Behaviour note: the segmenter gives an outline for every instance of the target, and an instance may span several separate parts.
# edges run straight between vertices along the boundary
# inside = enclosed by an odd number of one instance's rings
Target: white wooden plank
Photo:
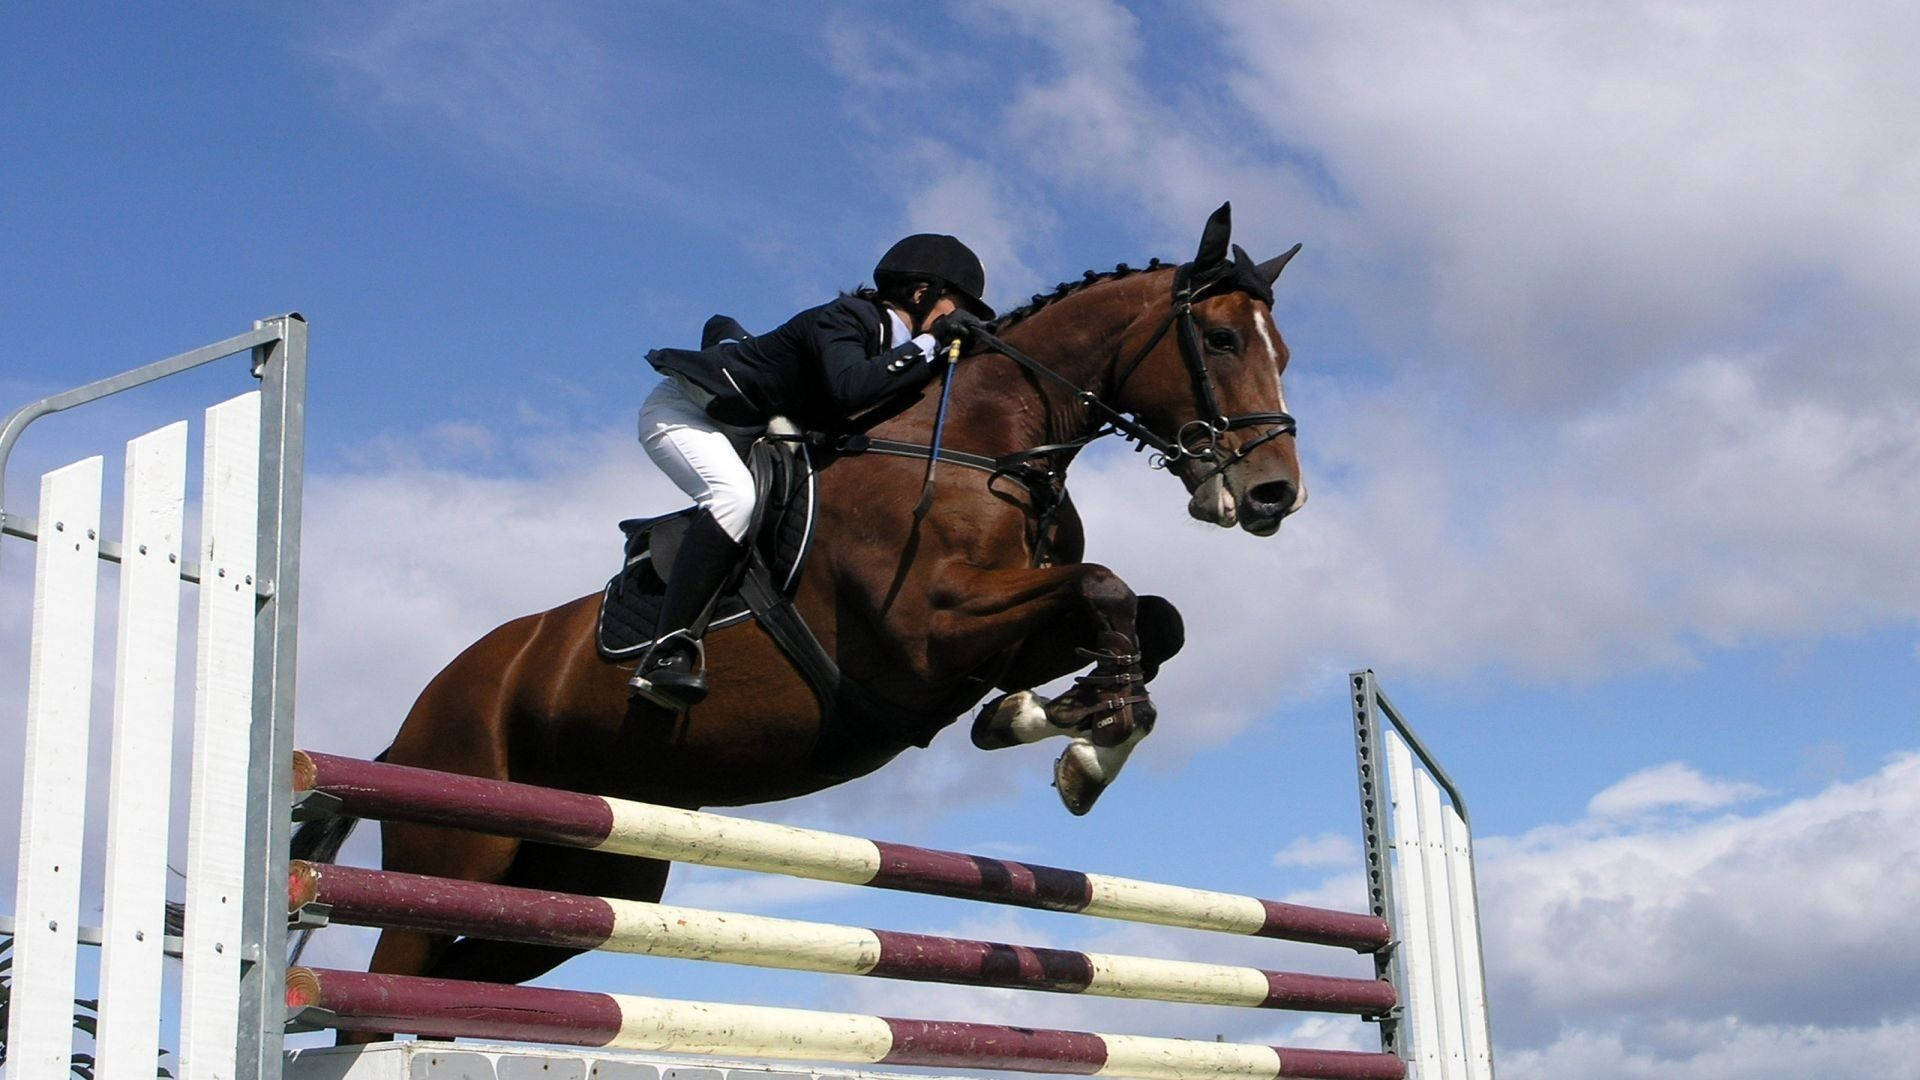
[[[72,1053],[74,993],[97,595],[102,459],[97,455],[42,476],[31,640],[10,1020],[7,1065],[13,1077],[67,1077]]]
[[[1467,1073],[1464,1049],[1454,939],[1455,929],[1451,888],[1444,839],[1444,823],[1438,785],[1425,770],[1416,770],[1415,779],[1421,851],[1428,893],[1430,940],[1434,977],[1434,1008],[1437,1016],[1442,1076],[1449,1080],[1466,1080]]]
[[[1471,1080],[1493,1080],[1491,1049],[1477,913],[1477,904],[1468,827],[1451,805],[1444,809],[1449,879],[1453,895],[1454,933],[1456,955],[1459,963],[1461,1008],[1463,1013],[1467,1070]]]
[[[1382,733],[1388,760],[1388,796],[1391,824],[1390,845],[1394,852],[1395,928],[1399,944],[1394,958],[1404,975],[1404,1021],[1411,1042],[1410,1075],[1415,1080],[1437,1080],[1442,1075],[1438,1019],[1435,1007],[1434,978],[1425,861],[1421,850],[1414,769],[1411,755],[1403,740],[1390,730]]]
[[[96,1073],[103,1080],[149,1080],[155,1073],[158,1052],[167,857],[178,644],[187,430],[184,420],[139,438],[128,444],[125,476],[112,752],[110,775]]]
[[[180,1043],[182,1080],[231,1080],[235,1072],[243,881],[241,859],[247,811],[246,786],[252,709],[255,578],[258,541],[259,394],[255,391],[208,409],[202,498],[201,577],[190,807]]]

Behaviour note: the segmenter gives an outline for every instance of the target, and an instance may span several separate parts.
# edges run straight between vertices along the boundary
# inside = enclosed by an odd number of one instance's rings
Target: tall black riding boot
[[[666,708],[683,711],[703,700],[709,689],[704,670],[703,647],[692,629],[698,624],[704,628],[704,616],[744,555],[744,545],[728,536],[709,512],[696,513],[686,532],[669,573],[656,630],[656,642],[629,683],[632,692]]]

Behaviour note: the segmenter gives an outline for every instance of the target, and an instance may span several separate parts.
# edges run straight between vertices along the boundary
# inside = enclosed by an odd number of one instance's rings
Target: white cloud
[[[646,463],[636,443],[612,432],[577,438],[531,435],[515,441],[531,462],[493,464],[526,472],[489,475],[407,460],[350,474],[319,473],[309,478],[303,573],[300,714],[327,721],[302,726],[314,748],[368,753],[384,746],[429,678],[468,644],[507,619],[551,607],[597,589],[619,560],[619,518],[675,509],[679,494]]]
[[[1631,826],[1604,819],[1539,828],[1521,836],[1480,841],[1483,928],[1497,1009],[1497,1037],[1515,1046],[1542,1047],[1570,1030],[1598,1034],[1637,1029],[1635,1053],[1660,1050],[1650,1026],[1673,1021],[1687,1026],[1663,1052],[1705,1053],[1726,1036],[1712,1025],[1730,1016],[1749,1026],[1845,1028],[1884,1021],[1907,1024],[1920,1012],[1920,934],[1900,912],[1920,885],[1920,754],[1907,754],[1872,775],[1747,816],[1727,815],[1708,822]]]
[[[488,0],[383,5],[366,17],[331,24],[314,51],[336,76],[343,99],[379,125],[399,124],[450,150],[480,149],[502,157],[521,172],[589,178],[593,184],[619,186],[642,178],[619,148],[631,144],[624,125],[615,124],[619,104],[647,95],[650,68],[616,59],[605,39],[571,12]],[[621,118],[630,125],[638,109]]]
[[[1029,264],[1028,254],[1058,226],[1044,199],[1018,194],[1006,176],[983,162],[965,157],[933,140],[918,140],[903,157],[915,179],[907,197],[907,213],[902,232],[954,232],[978,254],[988,271],[987,299],[1004,310],[1016,305],[1019,294],[1039,288],[1045,274]]]
[[[1910,349],[1920,265],[1915,259],[1920,151],[1908,134],[1920,123],[1920,77],[1903,55],[1919,24],[1910,6],[1777,3],[1760,10],[1727,1],[1610,4],[1603,17],[1582,7],[1528,7],[1473,1],[1288,9],[1245,3],[1217,4],[1222,44],[1243,66],[1235,81],[1242,104],[1278,138],[1307,148],[1332,178],[1342,219],[1337,263],[1356,271],[1346,282],[1381,319],[1407,310],[1410,330],[1436,329],[1451,346],[1446,360],[1485,370],[1493,387],[1522,401],[1578,402],[1711,342],[1791,337],[1817,347],[1836,343],[1841,369],[1861,371],[1863,346],[1881,353],[1865,366],[1911,390]]]
[[[1717,780],[1706,777],[1682,762],[1670,762],[1636,772],[1596,794],[1588,803],[1588,813],[1601,818],[1628,818],[1663,809],[1706,810],[1737,804],[1766,794],[1765,789],[1749,783]]]
[[[1695,1022],[1674,1021],[1615,1031],[1576,1028],[1543,1047],[1504,1054],[1496,1063],[1504,1075],[1575,1080],[1778,1080],[1911,1077],[1911,1047],[1920,1034],[1920,1020],[1911,1019],[1856,1026],[1754,1025],[1727,1018]]]
[[[1179,255],[1190,251],[1205,216],[1226,197],[1239,200],[1243,221],[1259,221],[1262,230],[1290,227],[1315,203],[1302,172],[1288,163],[1274,160],[1265,138],[1248,139],[1244,116],[1224,98],[1195,102],[1186,88],[1149,67],[1141,20],[1122,5],[1105,0],[1039,5],[1001,1],[967,8],[967,17],[989,41],[1011,37],[1050,56],[1053,66],[1023,65],[1011,80],[1011,96],[999,114],[1006,144],[1021,153],[1029,170],[1066,194],[1090,194],[1105,201],[1117,196],[1139,211],[1130,218],[1167,251],[1121,254],[1141,262],[1146,254]],[[1217,69],[1207,64],[1196,73],[1205,81],[1216,77]],[[1274,244],[1279,234],[1262,232],[1258,243]]]
[[[1314,836],[1303,836],[1293,841],[1272,856],[1273,865],[1284,867],[1323,867],[1359,864],[1360,856],[1358,846],[1348,835],[1337,833],[1326,833]]]

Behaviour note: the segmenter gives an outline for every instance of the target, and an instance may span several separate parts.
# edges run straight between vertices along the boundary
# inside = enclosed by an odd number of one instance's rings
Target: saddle
[[[756,619],[813,690],[822,712],[821,736],[808,765],[817,772],[844,780],[867,774],[909,746],[926,747],[952,716],[920,716],[882,699],[845,676],[793,604],[793,594],[810,549],[818,507],[818,472],[836,457],[828,450],[818,465],[809,438],[779,417],[749,449],[748,462],[759,496],[749,528],[746,563],[711,611],[704,632]],[[624,566],[604,588],[596,628],[596,648],[610,662],[637,660],[653,645],[666,579],[696,507],[671,514],[619,523],[626,536]]]
[[[725,590],[707,620],[706,631],[745,621],[756,613],[749,594],[767,604],[790,598],[809,548],[817,505],[815,472],[807,445],[770,427],[770,434],[753,442],[747,460],[759,496],[749,525],[747,562],[735,585]],[[620,521],[625,541],[623,568],[609,580],[603,592],[596,632],[596,646],[601,656],[612,663],[637,659],[653,646],[666,580],[697,507],[689,507],[669,515]]]

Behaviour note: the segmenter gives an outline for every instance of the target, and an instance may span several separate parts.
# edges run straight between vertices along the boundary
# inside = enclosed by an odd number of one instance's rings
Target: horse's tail
[[[302,822],[294,831],[290,839],[289,851],[290,859],[315,863],[330,863],[336,858],[360,819],[346,814],[337,813]],[[308,944],[315,928],[309,927],[298,931],[291,939],[288,963],[297,963]],[[372,760],[383,763],[392,750],[391,745]]]

